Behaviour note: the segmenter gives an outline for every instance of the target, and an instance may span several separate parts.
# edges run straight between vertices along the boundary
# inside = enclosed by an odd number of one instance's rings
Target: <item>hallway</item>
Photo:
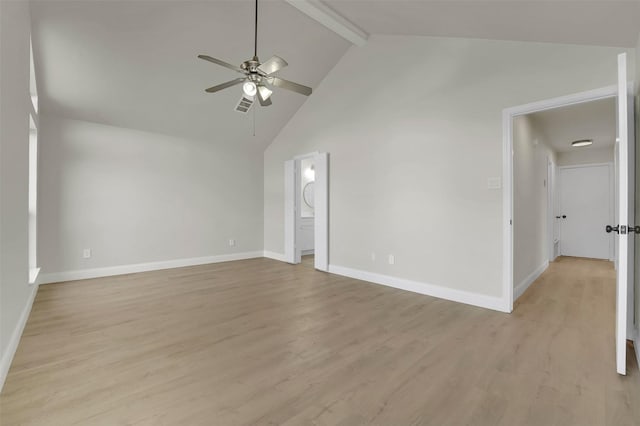
[[[572,386],[585,405],[593,397],[588,407],[583,407],[585,414],[592,413],[584,419],[587,424],[600,424],[594,421],[602,414],[610,425],[640,424],[640,377],[632,344],[628,344],[627,363],[627,378],[615,375],[615,358],[614,343],[615,321],[615,271],[612,262],[580,258],[558,257],[549,267],[514,304],[513,316],[538,325],[526,339],[537,341],[536,345],[527,345],[527,350],[518,350],[518,369],[522,372],[540,373],[550,381]],[[631,410],[633,416],[626,419],[618,413],[623,408]],[[599,407],[607,407],[601,414]]]

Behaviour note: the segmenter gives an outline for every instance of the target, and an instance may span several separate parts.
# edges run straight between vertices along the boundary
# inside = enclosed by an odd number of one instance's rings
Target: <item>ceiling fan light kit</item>
[[[227,88],[241,84],[243,96],[236,106],[235,110],[242,113],[247,113],[257,98],[261,106],[272,106],[271,96],[273,92],[267,85],[293,91],[308,97],[312,92],[312,88],[283,79],[274,75],[274,74],[288,65],[285,60],[275,55],[262,64],[259,60],[257,54],[258,1],[255,0],[254,57],[244,62],[238,67],[226,62],[207,55],[198,55],[198,58],[208,61],[245,75],[244,76],[206,89],[206,93],[214,93]]]

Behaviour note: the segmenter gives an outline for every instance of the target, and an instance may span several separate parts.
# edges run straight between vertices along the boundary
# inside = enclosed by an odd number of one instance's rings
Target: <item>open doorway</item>
[[[629,341],[635,339],[636,350],[640,341],[637,325],[634,321],[634,285],[635,233],[640,234],[640,227],[631,223],[635,215],[635,166],[634,105],[633,82],[628,80],[627,53],[620,53],[617,58],[617,85],[505,109],[503,113],[504,182],[503,197],[503,210],[504,226],[503,241],[504,253],[503,288],[505,311],[512,312],[515,298],[523,294],[534,307],[546,321],[555,316],[556,321],[565,325],[572,320],[582,324],[596,319],[596,323],[589,324],[588,328],[599,327],[602,323],[615,324],[615,329],[604,326],[606,341],[615,340],[616,371],[622,375],[626,375]],[[578,174],[564,179],[565,185],[572,179],[574,184],[582,186],[583,197],[579,197],[580,203],[592,196],[591,192],[604,192],[614,182],[614,201],[613,206],[615,223],[602,223],[598,231],[595,224],[586,232],[601,236],[604,224],[606,231],[615,242],[615,272],[611,261],[569,257],[565,259],[580,260],[574,264],[589,262],[594,268],[585,274],[580,275],[583,268],[565,267],[563,273],[552,271],[541,276],[530,292],[525,292],[527,285],[517,283],[517,263],[522,257],[517,254],[516,245],[527,246],[526,238],[516,239],[516,219],[516,180],[518,172],[514,173],[516,160],[514,142],[517,130],[516,118],[570,106],[576,106],[610,98],[615,98],[615,121],[614,154],[607,148],[607,154],[614,158],[613,177],[607,184],[603,184],[605,174],[603,168],[599,179]],[[603,284],[589,299],[579,297],[584,293],[584,283]],[[549,300],[538,291],[548,283],[560,298]],[[573,149],[593,144],[592,138],[586,137],[587,141],[579,140],[569,141]],[[607,164],[610,170],[610,162],[583,161],[582,166],[594,168]],[[533,282],[544,270],[544,265],[526,276],[527,280]],[[573,211],[583,216],[592,213],[587,205]],[[560,224],[559,241],[560,252],[563,245],[563,226]],[[568,215],[561,213],[552,218],[560,220],[569,219]],[[603,312],[594,312],[593,307],[609,307]],[[532,193],[536,195],[539,181],[534,181]],[[562,208],[561,191],[558,190],[558,206]],[[539,146],[539,139],[531,138],[534,146]],[[600,204],[612,205],[600,197]],[[526,288],[516,292],[518,284]],[[592,188],[595,181],[599,188]],[[585,183],[589,179],[592,185]]]
[[[605,226],[614,222],[614,168],[616,136],[616,110],[615,97],[611,96],[584,102],[547,109],[513,117],[513,234],[513,262],[514,300],[518,299],[555,259],[566,262],[569,257],[613,262],[615,242],[613,235],[605,233]],[[578,262],[574,265],[587,267],[590,262]]]
[[[299,156],[285,162],[285,261],[294,264],[302,263],[323,271],[328,271],[328,180],[329,176],[328,153],[314,153]]]

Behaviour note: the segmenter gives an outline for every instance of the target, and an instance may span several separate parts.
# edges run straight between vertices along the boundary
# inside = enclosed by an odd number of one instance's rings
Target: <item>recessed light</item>
[[[581,139],[583,140],[578,140],[571,142],[571,146],[574,147],[582,147],[589,146],[593,144],[593,140],[591,139]]]

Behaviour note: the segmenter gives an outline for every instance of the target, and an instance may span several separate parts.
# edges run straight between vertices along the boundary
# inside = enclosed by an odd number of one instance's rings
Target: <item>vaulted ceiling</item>
[[[500,0],[496,1],[474,0],[326,0],[328,4],[341,15],[371,34],[415,35],[457,37],[577,44],[623,47],[635,47],[640,29],[640,1],[592,0],[585,1],[579,0]]]
[[[72,1],[40,0],[32,2],[33,41],[41,108],[44,113],[117,126],[211,141],[245,149],[263,150],[305,101],[306,97],[279,89],[273,95],[273,106],[255,109],[255,138],[253,132],[254,114],[243,115],[233,111],[242,89],[238,86],[208,95],[203,89],[238,77],[235,72],[195,58],[199,54],[207,54],[238,65],[253,55],[253,0],[208,1],[171,0],[165,1]],[[466,37],[635,47],[640,27],[640,2],[598,1],[485,1],[327,0],[329,6],[369,34],[397,34]],[[290,64],[278,75],[315,88],[351,45],[347,41],[282,0],[260,0],[258,55],[264,60],[277,53]]]
[[[273,105],[256,109],[255,137],[253,137],[253,113],[244,115],[234,111],[242,90],[240,85],[214,94],[207,94],[203,89],[239,77],[235,72],[197,58],[197,54],[207,54],[237,65],[253,56],[254,5],[252,1],[47,1],[34,2],[32,9],[33,41],[41,108],[43,113],[117,126],[211,141],[229,146],[264,149],[305,100],[305,96],[279,89],[272,95]],[[258,54],[263,61],[275,54],[285,58],[290,65],[278,75],[315,88],[348,48],[349,43],[282,1],[260,2]]]

